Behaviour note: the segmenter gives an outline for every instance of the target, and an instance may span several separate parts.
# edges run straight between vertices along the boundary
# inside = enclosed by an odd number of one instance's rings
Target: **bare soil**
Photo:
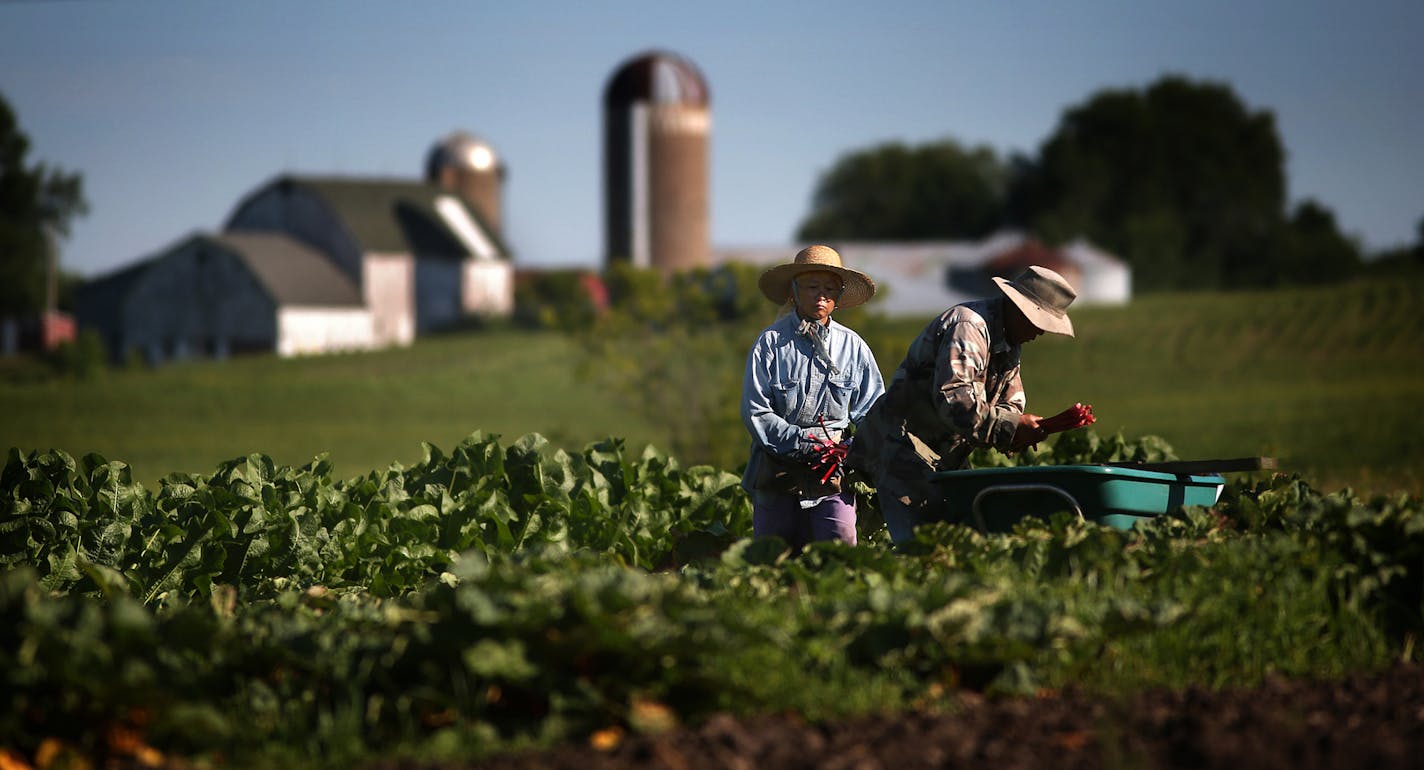
[[[558,770],[818,768],[851,770],[941,768],[1010,770],[1032,768],[1231,768],[1310,770],[1321,768],[1424,768],[1424,666],[1400,664],[1387,671],[1335,681],[1270,680],[1251,689],[1162,691],[1111,701],[1069,691],[1031,698],[990,700],[968,693],[952,713],[863,717],[827,724],[810,724],[789,715],[743,720],[721,715],[695,728],[679,729],[655,736],[631,735],[604,751],[584,744],[507,756],[470,764],[397,763],[372,766],[374,770]]]

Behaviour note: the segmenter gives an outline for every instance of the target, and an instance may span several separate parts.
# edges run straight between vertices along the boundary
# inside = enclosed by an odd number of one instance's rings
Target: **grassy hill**
[[[1025,347],[1025,382],[1032,412],[1048,415],[1077,400],[1094,404],[1100,432],[1164,436],[1182,458],[1197,459],[1263,454],[1279,457],[1283,469],[1304,472],[1322,489],[1346,485],[1368,490],[1424,489],[1424,311],[1424,286],[1417,281],[1373,281],[1328,288],[1249,293],[1155,295],[1118,308],[1084,307],[1074,312],[1077,339],[1045,337]],[[618,408],[617,395],[576,375],[582,352],[562,335],[502,330],[427,338],[409,349],[295,360],[260,357],[176,365],[154,371],[112,372],[95,381],[0,382],[0,447],[60,448],[78,456],[91,451],[129,462],[146,484],[171,471],[207,472],[222,459],[260,451],[287,465],[303,463],[328,451],[340,476],[418,459],[422,441],[448,447],[475,429],[512,438],[534,431],[569,449],[612,434],[636,448],[650,442],[666,447],[664,426]],[[897,365],[909,340],[927,319],[878,319],[859,325],[887,374]]]
[[[1072,313],[1078,335],[1073,339],[1047,335],[1024,347],[1024,377],[1031,411],[1049,415],[1078,400],[1094,404],[1099,432],[1164,436],[1184,460],[1264,454],[1280,458],[1283,470],[1300,471],[1325,486],[1346,485],[1369,490],[1420,489],[1424,479],[1424,418],[1418,406],[1424,397],[1424,283],[1372,281],[1337,287],[1259,292],[1150,295],[1123,307],[1084,307]],[[909,338],[916,326],[893,324],[888,336]],[[881,359],[882,368],[893,369],[900,354]],[[877,354],[887,344],[876,341]]]
[[[1418,491],[1424,478],[1424,416],[1417,407],[1424,398],[1424,312],[1424,284],[1378,282],[1335,288],[1260,293],[1176,295],[1152,298],[1123,309],[1083,311],[1074,318],[1081,331],[1077,341],[1049,339],[1036,352],[1028,384],[1054,401],[1087,400],[1095,405],[1100,428],[1133,435],[1154,434],[1165,436],[1184,459],[1260,454],[1278,456],[1285,470],[1298,470],[1326,484],[1384,489],[1403,485]]]
[[[503,331],[433,337],[406,349],[284,360],[269,356],[173,365],[153,370],[110,372],[96,380],[0,384],[0,446],[18,446],[24,450],[58,448],[77,456],[91,451],[126,461],[146,485],[173,471],[210,472],[219,461],[254,452],[265,453],[284,465],[303,464],[328,451],[338,476],[350,476],[421,458],[421,441],[448,448],[476,429],[513,439],[526,433],[539,432],[561,446],[576,447],[613,434],[640,445],[658,437],[650,427],[613,411],[608,395],[587,391],[574,377],[577,350],[560,334]]]

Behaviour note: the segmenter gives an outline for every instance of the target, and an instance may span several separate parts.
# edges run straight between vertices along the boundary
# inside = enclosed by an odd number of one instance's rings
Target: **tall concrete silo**
[[[438,141],[429,151],[426,161],[426,181],[443,189],[459,194],[476,209],[491,231],[502,235],[502,187],[506,169],[491,146],[482,139],[466,132],[457,131]]]
[[[609,79],[603,96],[604,132],[605,260],[627,260],[637,267],[655,267],[667,273],[710,264],[708,145],[710,126],[709,94],[705,79],[690,61],[670,52],[650,51],[626,60]]]

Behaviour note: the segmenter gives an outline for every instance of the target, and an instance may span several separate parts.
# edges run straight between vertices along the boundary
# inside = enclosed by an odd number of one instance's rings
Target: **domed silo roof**
[[[639,102],[670,103],[707,107],[709,100],[709,91],[705,80],[696,66],[686,58],[667,51],[648,51],[630,58],[617,69],[608,82],[604,95],[605,106],[611,107]]]
[[[474,207],[485,228],[498,232],[502,227],[502,185],[506,177],[506,167],[491,145],[481,138],[464,131],[457,131],[436,142],[427,155],[425,173],[427,183],[459,194]]]
[[[497,172],[501,170],[500,158],[488,142],[467,132],[457,131],[436,142],[427,155],[425,169],[425,179],[430,182],[438,182],[442,177],[442,170],[449,169],[457,172],[474,173],[486,173]]]

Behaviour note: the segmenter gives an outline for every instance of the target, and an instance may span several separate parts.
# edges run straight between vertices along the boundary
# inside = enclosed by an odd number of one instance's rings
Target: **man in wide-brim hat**
[[[753,441],[743,484],[752,499],[754,535],[781,537],[796,548],[812,541],[836,539],[854,545],[857,541],[854,493],[841,487],[838,448],[849,427],[860,420],[883,393],[883,380],[870,348],[856,333],[831,318],[836,309],[864,304],[875,292],[875,284],[863,273],[844,267],[839,253],[826,245],[814,245],[801,250],[791,262],[767,269],[758,282],[762,294],[785,309],[758,337],[749,352],[743,386],[741,416]]]
[[[872,474],[883,515],[894,542],[908,541],[916,524],[959,514],[935,509],[942,504],[929,479],[934,472],[964,468],[974,448],[991,448],[1009,453],[1038,443],[1047,436],[1038,416],[1028,413],[1020,372],[1021,346],[1046,332],[1073,337],[1073,327],[1066,311],[1078,293],[1057,271],[1032,265],[1011,280],[995,277],[998,296],[955,305],[930,322],[912,343],[886,392],[860,426],[851,462]]]
[[[863,273],[844,267],[839,253],[830,247],[822,245],[813,245],[802,250],[796,255],[792,262],[775,266],[765,271],[758,281],[759,288],[767,298],[776,303],[794,302],[792,283],[799,276],[816,272],[828,273],[838,278],[841,284],[841,291],[835,302],[837,308],[846,309],[864,304],[874,295],[876,288],[872,280]]]

